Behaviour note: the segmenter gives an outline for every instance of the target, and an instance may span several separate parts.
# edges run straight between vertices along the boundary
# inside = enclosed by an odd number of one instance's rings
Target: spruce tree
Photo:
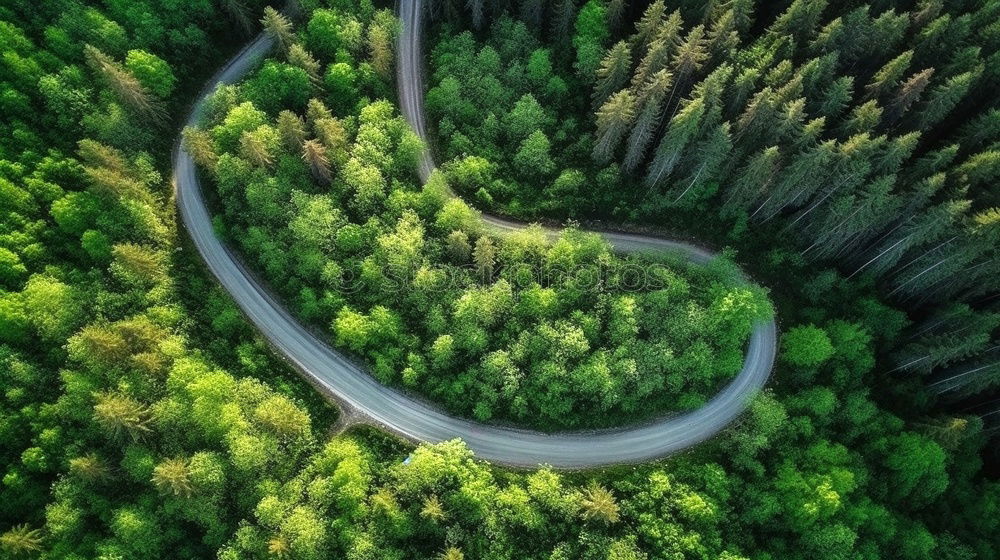
[[[650,187],[658,185],[669,176],[680,161],[685,148],[698,132],[698,128],[705,109],[704,100],[700,97],[685,102],[675,116],[671,119],[666,132],[660,142],[649,165],[646,177],[646,182]]]
[[[644,160],[646,153],[663,116],[664,109],[663,105],[672,82],[672,76],[665,70],[661,70],[652,77],[640,95],[638,102],[639,108],[635,123],[626,143],[626,152],[622,162],[622,169],[628,173],[634,172]]]
[[[908,50],[899,55],[888,62],[880,69],[875,73],[871,80],[865,88],[867,98],[877,98],[897,88],[904,74],[909,67],[913,57],[914,50]]]
[[[636,32],[632,37],[632,48],[640,52],[646,48],[658,34],[666,16],[666,9],[664,0],[654,0],[646,9],[640,19],[636,24]]]
[[[284,53],[287,53],[289,49],[295,42],[295,38],[293,28],[291,21],[271,6],[264,7],[263,15],[260,21],[265,30],[274,40],[279,50]]]
[[[934,68],[928,68],[914,74],[904,82],[889,105],[889,116],[893,122],[900,117],[918,100],[929,83],[934,73]]]
[[[596,117],[596,129],[593,157],[599,163],[606,163],[610,161],[616,149],[631,126],[635,117],[635,98],[629,89],[623,89],[611,97],[598,111]]]
[[[620,41],[610,48],[597,71],[597,80],[595,84],[593,97],[594,107],[601,107],[613,93],[620,91],[627,82],[631,68],[631,54],[626,41]]]

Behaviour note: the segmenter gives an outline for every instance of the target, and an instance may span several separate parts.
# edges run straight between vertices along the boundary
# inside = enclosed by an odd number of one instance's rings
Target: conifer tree
[[[182,497],[189,497],[193,494],[194,490],[191,478],[190,463],[188,459],[183,457],[179,457],[162,461],[153,469],[152,482],[162,494],[169,494]]]
[[[608,25],[613,33],[617,33],[621,28],[624,22],[625,13],[627,5],[627,0],[608,0],[607,5]]]
[[[877,98],[888,92],[896,89],[905,72],[909,67],[913,57],[914,50],[909,50],[902,53],[891,60],[875,73],[871,80],[865,88],[867,98]]]
[[[264,7],[263,15],[260,22],[266,32],[273,38],[278,49],[283,53],[288,53],[289,49],[295,42],[295,38],[291,21],[271,6]]]
[[[765,195],[769,186],[773,181],[779,169],[781,152],[777,146],[771,146],[762,150],[749,159],[745,165],[735,175],[735,179],[726,193],[722,211],[725,216],[735,216],[746,210],[749,203]]]
[[[597,79],[594,90],[593,99],[595,107],[601,107],[613,93],[620,91],[627,82],[631,68],[631,54],[626,42],[620,41],[610,48],[597,71]]]
[[[740,45],[740,37],[737,28],[735,12],[730,9],[722,13],[719,17],[712,21],[707,36],[707,49],[711,56],[713,61],[724,62],[731,59],[735,50]]]
[[[332,179],[332,173],[329,159],[326,154],[327,150],[323,144],[313,138],[302,143],[302,158],[309,165],[311,173],[316,181],[322,184],[329,184]]]
[[[577,13],[576,0],[558,0],[553,7],[553,11],[551,19],[551,29],[553,34],[560,42],[564,43],[568,41],[573,31],[573,26]],[[609,10],[612,8],[609,4]]]
[[[699,97],[683,103],[681,108],[671,120],[666,131],[659,144],[649,165],[645,183],[651,186],[658,185],[669,176],[679,162],[686,147],[696,134],[705,108],[703,99]]]
[[[632,48],[640,52],[647,47],[658,34],[666,16],[666,9],[664,0],[654,0],[646,9],[640,19],[636,24],[636,32],[632,37]]]
[[[314,56],[298,43],[290,45],[287,55],[288,62],[292,65],[303,69],[309,76],[311,81],[317,86],[322,83],[322,79],[320,75],[321,69],[321,64],[314,58]]]
[[[954,109],[969,90],[976,77],[976,73],[972,72],[965,73],[950,77],[946,82],[937,86],[930,92],[917,120],[919,129],[927,129],[937,124],[949,113]]]
[[[621,168],[628,173],[634,172],[644,160],[646,153],[663,116],[665,99],[672,82],[672,76],[665,70],[661,70],[651,77],[648,83],[640,95],[638,102],[639,110],[634,125],[626,143],[626,151]]]
[[[632,86],[636,89],[641,88],[650,77],[657,72],[668,67],[672,55],[680,44],[679,35],[682,25],[679,11],[674,11],[658,29],[657,33],[647,46],[646,53],[640,61],[632,79]]]
[[[889,106],[889,117],[894,121],[904,114],[920,97],[934,73],[934,68],[929,68],[916,73],[906,80],[899,89]]]
[[[678,87],[683,87],[697,70],[702,66],[709,56],[705,38],[705,29],[703,25],[698,25],[693,28],[677,48],[671,63],[673,73]]]
[[[593,157],[599,163],[605,163],[610,161],[616,149],[633,123],[635,116],[635,99],[630,90],[623,89],[611,97],[597,112],[596,123],[597,128],[595,138]]]
[[[305,124],[301,117],[288,110],[284,110],[279,113],[277,121],[277,127],[285,149],[293,153],[300,148],[306,137],[306,129]]]
[[[612,493],[608,490],[595,482],[594,482],[583,491],[581,496],[580,505],[583,511],[584,518],[596,520],[609,524],[618,523],[620,516],[619,507]]]
[[[166,120],[164,107],[140,81],[129,71],[114,61],[98,49],[89,44],[84,46],[84,53],[88,64],[127,106],[158,124],[162,124]]]
[[[245,36],[250,36],[254,31],[254,26],[249,9],[243,0],[221,0],[222,7],[238,25]]]
[[[731,156],[732,146],[728,121],[717,126],[715,130],[693,148],[691,171],[677,182],[677,186],[668,196],[676,195],[670,203],[674,205],[689,206],[688,201],[700,201],[712,195],[718,187],[728,158]]]
[[[0,549],[11,558],[26,557],[33,555],[42,550],[42,544],[43,540],[41,531],[37,529],[33,529],[27,524],[17,525],[0,535]]]
[[[97,395],[94,407],[94,418],[98,425],[105,429],[115,439],[121,440],[128,436],[135,440],[150,432],[151,428],[149,427],[150,415],[148,408],[140,403],[126,396],[107,393]]]

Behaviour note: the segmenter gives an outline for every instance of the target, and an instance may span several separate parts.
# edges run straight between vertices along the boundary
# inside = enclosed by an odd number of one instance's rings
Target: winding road
[[[765,384],[775,359],[777,332],[774,320],[755,325],[741,371],[724,389],[698,410],[640,425],[606,430],[549,434],[481,423],[450,415],[416,397],[379,383],[361,366],[328,345],[301,324],[244,264],[216,237],[193,160],[177,141],[174,156],[174,189],[181,218],[193,242],[212,273],[268,341],[310,381],[367,421],[413,441],[439,442],[461,437],[479,458],[511,466],[532,467],[545,464],[562,470],[647,461],[682,450],[712,437],[740,415],[752,397]],[[422,139],[427,139],[423,110],[422,0],[401,0],[398,11],[403,24],[399,40],[398,88],[402,113]],[[262,34],[240,51],[210,80],[195,104],[187,124],[197,123],[207,96],[219,83],[234,83],[244,76],[272,49],[273,39]],[[696,263],[713,259],[713,253],[679,241],[624,233],[600,232],[601,236],[619,252],[668,250],[680,252]],[[485,215],[486,223],[500,231],[520,228],[524,225]],[[425,151],[420,162],[419,176],[425,181],[435,167],[429,151]]]

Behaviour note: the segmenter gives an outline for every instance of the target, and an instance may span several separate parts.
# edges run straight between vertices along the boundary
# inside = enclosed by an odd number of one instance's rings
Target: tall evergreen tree
[[[888,116],[894,121],[904,114],[920,97],[929,83],[931,78],[935,72],[935,68],[928,68],[924,70],[916,73],[906,80],[899,89],[889,106],[889,112]]]
[[[634,121],[636,100],[630,90],[624,89],[613,95],[598,111],[596,119],[596,132],[593,156],[598,163],[605,163],[610,161],[615,151]]]
[[[621,168],[628,173],[634,172],[644,160],[646,153],[663,116],[664,108],[664,103],[672,82],[672,76],[665,70],[661,70],[652,76],[640,95],[638,101],[639,108],[635,123],[626,143],[627,148]]]
[[[705,109],[704,100],[700,97],[685,102],[675,116],[671,119],[666,132],[660,142],[649,165],[646,177],[646,182],[650,187],[658,185],[669,176],[679,162],[686,147],[696,134]]]
[[[601,107],[612,94],[621,90],[627,82],[631,68],[631,55],[629,47],[625,41],[621,41],[610,47],[597,72],[597,79],[594,90],[593,99],[595,107]]]
[[[293,28],[291,21],[271,6],[267,6],[264,10],[262,18],[260,21],[266,32],[274,39],[277,46],[281,52],[287,53],[289,49],[295,42],[295,38]]]
[[[908,50],[897,56],[888,62],[875,73],[871,80],[865,88],[867,98],[877,98],[897,88],[904,74],[909,67],[913,57],[914,50]]]

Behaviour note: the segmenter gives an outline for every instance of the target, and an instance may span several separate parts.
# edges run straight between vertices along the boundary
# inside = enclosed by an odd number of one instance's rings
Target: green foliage
[[[804,367],[815,367],[829,359],[834,353],[834,348],[827,333],[823,330],[813,325],[803,325],[792,328],[782,336],[782,358],[793,365]]]
[[[243,85],[219,88],[204,118],[212,128],[185,133],[186,146],[217,183],[225,219],[217,222],[304,315],[324,327],[347,315],[344,345],[356,345],[380,378],[459,403],[471,416],[557,422],[585,410],[606,419],[701,402],[737,367],[751,319],[771,312],[761,293],[665,262],[651,291],[624,293],[610,280],[597,296],[555,273],[577,264],[621,262],[595,240],[572,230],[550,245],[536,228],[505,239],[488,235],[470,204],[496,205],[515,214],[647,221],[739,249],[740,261],[780,294],[779,311],[788,330],[774,386],[754,401],[744,420],[691,455],[588,475],[507,471],[477,462],[459,441],[410,448],[367,430],[327,438],[328,418],[311,388],[286,371],[179,243],[167,178],[173,137],[155,125],[183,114],[206,75],[256,29],[260,2],[69,1],[0,7],[0,309],[0,556],[16,558],[423,558],[672,559],[995,558],[1000,487],[980,471],[991,420],[931,407],[918,388],[990,363],[996,315],[981,307],[995,289],[996,132],[990,95],[996,80],[995,8],[990,4],[924,2],[890,8],[798,0],[776,8],[741,0],[714,5],[651,2],[634,38],[608,32],[632,29],[621,1],[512,4],[528,25],[497,16],[494,2],[431,2],[429,13],[454,20],[475,8],[494,29],[481,38],[449,30],[435,42],[428,104],[447,165],[424,189],[416,188],[413,168],[420,144],[381,98],[390,96],[395,22],[367,0],[304,1],[298,35],[273,10],[265,17],[288,51]],[[630,134],[609,165],[595,164],[591,81],[604,97],[630,87],[648,142]],[[663,182],[634,188],[676,117],[682,117],[661,156]],[[914,323],[875,297],[877,291],[916,309]],[[959,378],[963,393],[990,384],[972,374]],[[476,203],[448,202],[449,184]]]

